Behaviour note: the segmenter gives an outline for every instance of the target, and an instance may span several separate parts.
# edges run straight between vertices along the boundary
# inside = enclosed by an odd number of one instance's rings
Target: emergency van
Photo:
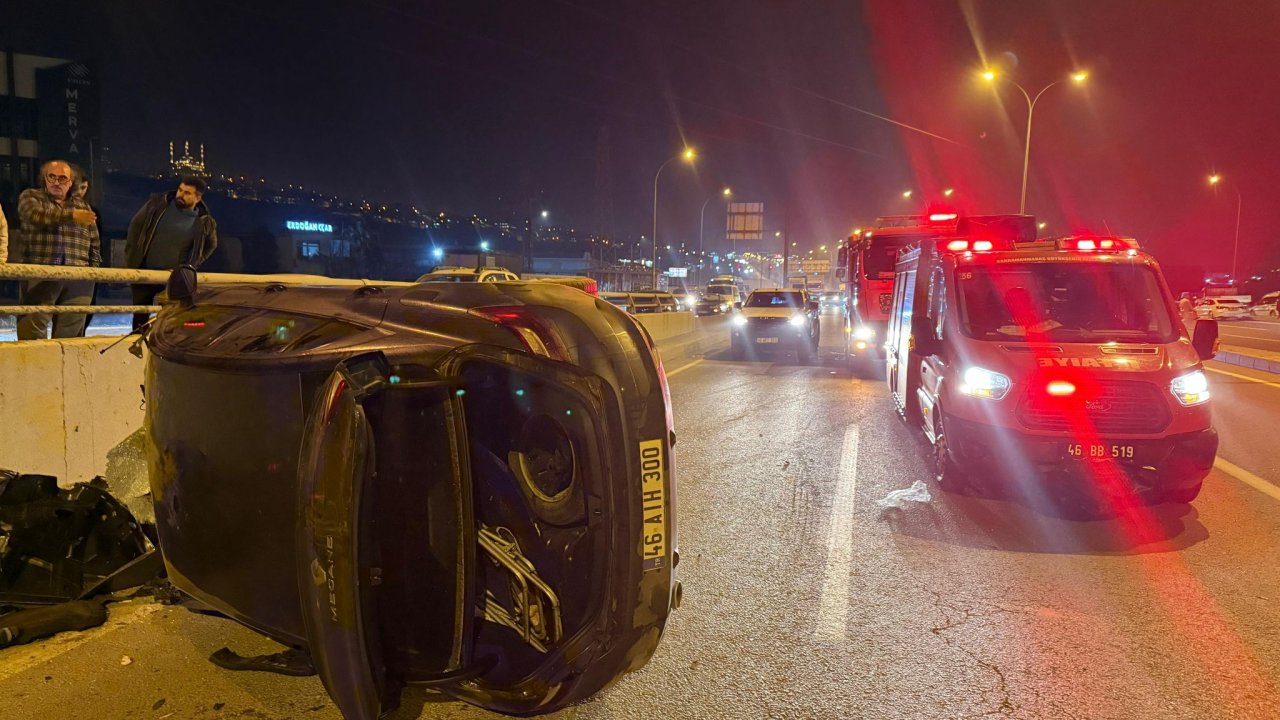
[[[1211,423],[1209,386],[1201,363],[1217,350],[1217,323],[1201,319],[1189,338],[1157,262],[1128,238],[1087,236],[1020,243],[996,234],[925,240],[903,250],[896,261],[893,299],[886,339],[886,379],[900,417],[920,428],[932,446],[935,479],[945,490],[971,486],[976,478],[1003,480],[1006,487],[1043,496],[1078,496],[1080,489],[1115,503],[1189,502],[1197,496],[1215,458],[1219,439]]]

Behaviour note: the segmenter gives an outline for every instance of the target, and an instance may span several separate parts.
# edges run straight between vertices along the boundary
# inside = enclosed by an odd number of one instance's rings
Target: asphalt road
[[[1280,352],[1280,320],[1274,319],[1253,319],[1251,320],[1223,320],[1219,322],[1220,341],[1225,345],[1275,352]]]
[[[681,574],[686,594],[653,661],[590,702],[557,714],[561,718],[1044,718],[1280,718],[1280,567],[1280,459],[1275,451],[1280,386],[1266,375],[1215,363],[1211,379],[1226,471],[1214,471],[1194,505],[1162,505],[1110,520],[1077,521],[1012,502],[944,493],[930,485],[930,499],[886,511],[875,502],[928,476],[922,444],[896,418],[881,380],[853,377],[834,350],[840,338],[830,322],[820,363],[806,366],[789,357],[733,362],[725,352],[668,364],[678,438]],[[317,679],[224,672],[204,659],[223,644],[247,654],[272,651],[273,645],[228,620],[142,602],[114,605],[108,626],[0,652],[0,718],[338,718]],[[433,694],[413,692],[392,718],[474,718],[495,716]],[[723,332],[723,319],[705,319],[708,332]]]

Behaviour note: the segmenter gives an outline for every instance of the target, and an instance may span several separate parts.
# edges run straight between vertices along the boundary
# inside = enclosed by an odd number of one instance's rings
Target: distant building
[[[205,160],[205,152],[204,145],[200,143],[198,159],[190,154],[189,142],[184,141],[182,157],[175,157],[174,142],[169,142],[169,162],[171,175],[184,176],[209,177]]]
[[[101,176],[95,156],[102,148],[99,118],[99,96],[97,72],[91,64],[67,59],[0,51],[0,199],[11,204],[21,190],[38,184],[39,167],[44,160],[58,158],[80,165],[96,180]]]

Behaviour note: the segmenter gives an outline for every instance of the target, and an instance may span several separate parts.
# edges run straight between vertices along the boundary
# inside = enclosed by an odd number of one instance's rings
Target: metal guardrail
[[[31,280],[90,280],[95,282],[164,285],[169,277],[170,271],[125,268],[81,267],[29,264],[14,264],[0,263],[0,279]],[[410,282],[336,278],[315,275],[295,274],[259,275],[251,274],[201,272],[198,277],[201,283],[217,284],[228,283],[275,283],[300,285],[347,286],[357,287],[369,285],[392,286],[409,286]],[[38,313],[59,314],[128,314],[159,311],[159,306],[114,305],[0,305],[0,315],[22,315]]]

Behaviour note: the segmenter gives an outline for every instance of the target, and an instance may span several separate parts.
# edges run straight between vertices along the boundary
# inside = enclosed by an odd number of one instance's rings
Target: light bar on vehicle
[[[1057,241],[1057,249],[1062,250],[1071,250],[1085,252],[1101,251],[1106,252],[1121,250],[1138,250],[1138,244],[1133,238],[1101,237],[1079,236],[1077,237],[1062,238]]]
[[[981,240],[954,239],[946,241],[942,249],[948,252],[989,252],[995,249],[995,243],[991,240]]]

